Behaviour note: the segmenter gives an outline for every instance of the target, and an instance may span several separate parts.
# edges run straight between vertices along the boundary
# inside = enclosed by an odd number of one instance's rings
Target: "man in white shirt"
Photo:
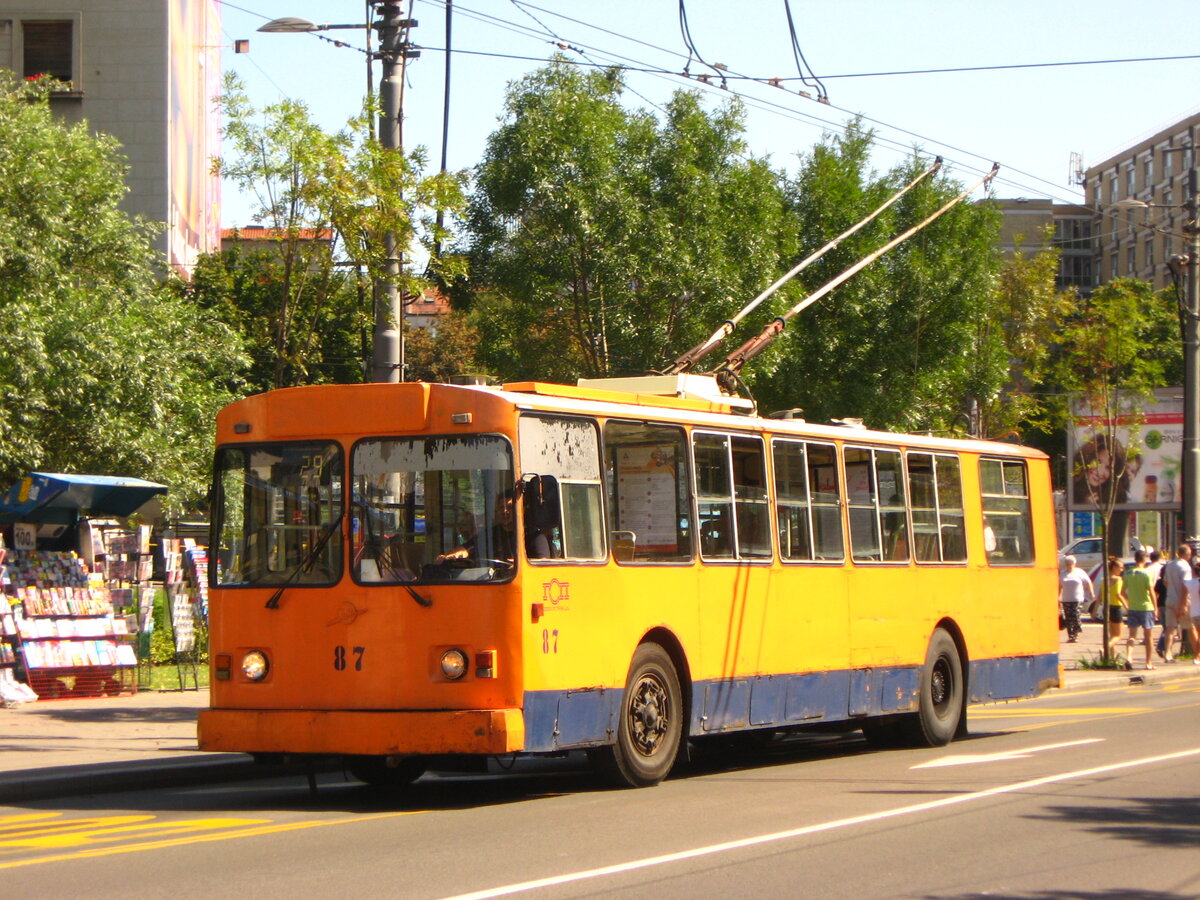
[[[1076,642],[1078,636],[1081,632],[1080,615],[1080,604],[1086,601],[1089,607],[1094,599],[1094,591],[1092,583],[1087,574],[1077,567],[1075,556],[1069,555],[1064,558],[1064,571],[1060,579],[1060,602],[1069,642]]]
[[[1194,618],[1200,614],[1200,600],[1196,600],[1200,583],[1194,574],[1191,563],[1192,549],[1188,543],[1180,543],[1176,558],[1166,565],[1164,575],[1167,591],[1165,610],[1164,644],[1167,662],[1173,662],[1172,644],[1176,630],[1183,634],[1190,630],[1193,649],[1200,646]],[[1200,665],[1200,655],[1192,659],[1195,664]]]

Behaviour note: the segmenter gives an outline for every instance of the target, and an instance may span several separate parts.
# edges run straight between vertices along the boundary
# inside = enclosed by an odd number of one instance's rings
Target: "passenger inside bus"
[[[497,496],[494,523],[489,531],[490,543],[480,541],[481,536],[474,521],[466,525],[471,534],[461,531],[464,539],[461,545],[446,553],[435,557],[435,565],[460,560],[475,560],[488,558],[511,563],[514,558],[515,514],[515,501],[513,493],[510,489]],[[532,559],[551,558],[550,542],[540,530],[526,534],[526,555]]]

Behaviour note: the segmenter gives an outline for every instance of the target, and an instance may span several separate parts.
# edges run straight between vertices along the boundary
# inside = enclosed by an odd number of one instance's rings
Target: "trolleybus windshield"
[[[483,582],[510,579],[513,573],[518,531],[515,516],[512,450],[507,440],[494,434],[461,437],[364,439],[355,445],[351,455],[354,579],[362,584],[399,583]]]
[[[250,446],[224,447],[217,454],[214,497],[218,513],[217,540],[213,581],[220,586],[328,585],[336,582],[342,574],[343,541],[329,533],[339,527],[342,514],[343,456],[337,444],[330,442],[300,442]]]

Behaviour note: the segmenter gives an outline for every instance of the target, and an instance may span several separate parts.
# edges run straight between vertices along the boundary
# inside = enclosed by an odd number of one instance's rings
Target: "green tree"
[[[462,312],[452,311],[440,317],[436,331],[406,326],[405,333],[406,366],[409,380],[418,380],[432,382],[446,382],[457,376],[480,374],[476,356],[480,339],[478,331]]]
[[[1084,436],[1071,461],[1070,485],[1075,503],[1094,504],[1100,513],[1101,535],[1109,554],[1124,557],[1129,514],[1116,508],[1129,500],[1128,491],[1140,445],[1141,412],[1156,388],[1164,385],[1165,364],[1160,355],[1146,352],[1157,333],[1161,333],[1173,317],[1172,304],[1161,294],[1156,294],[1148,283],[1131,279],[1116,279],[1095,289],[1063,325],[1057,340],[1056,355],[1046,373],[1066,394],[1057,408],[1068,425]],[[1123,446],[1118,435],[1126,428],[1130,440]],[[1105,605],[1109,604],[1107,579],[1104,585]]]
[[[680,91],[669,101],[661,122],[647,112],[627,110],[619,103],[623,87],[617,71],[581,72],[560,59],[509,86],[504,123],[490,138],[478,173],[467,219],[471,283],[458,293],[484,338],[483,363],[501,376],[569,381],[577,377],[640,373],[656,368],[702,338],[775,276],[784,211],[776,176],[763,161],[747,158],[742,138],[744,116],[736,103],[706,113],[695,94]]]
[[[1036,237],[1040,241],[1029,250],[1019,236],[1016,252],[999,265],[990,301],[977,311],[973,323],[975,330],[968,395],[977,417],[978,435],[991,438],[1010,438],[1028,428],[1031,423],[1044,423],[1042,403],[1037,390],[1060,328],[1079,302],[1075,290],[1059,291],[1056,286],[1060,252],[1049,244],[1054,228],[1048,227]]]
[[[125,172],[115,139],[90,135],[85,124],[67,125],[51,114],[44,87],[24,84],[0,71],[0,325],[7,344],[0,358],[0,480],[8,481],[30,469],[134,475],[164,482],[172,489],[166,501],[177,509],[193,506],[204,496],[215,412],[232,397],[245,361],[237,335],[190,303],[161,289],[157,276],[163,261],[151,248],[152,228],[120,211]]]
[[[961,418],[970,393],[984,388],[977,382],[986,375],[998,388],[1007,373],[978,371],[973,366],[974,325],[990,298],[993,278],[999,265],[996,212],[984,206],[961,203],[799,315],[770,350],[756,360],[746,379],[766,408],[801,407],[814,422],[853,416],[872,426],[907,430],[950,429]],[[802,159],[799,172],[787,190],[801,248],[796,257],[806,255],[866,216],[929,165],[914,157],[880,176],[871,167],[872,133],[853,122],[843,134],[828,135]],[[920,222],[966,187],[941,173],[925,181],[872,222],[808,269],[774,303],[781,312],[800,294],[813,291],[898,234]]]
[[[251,106],[239,81],[230,74],[221,101],[225,119],[225,139],[232,152],[216,164],[221,175],[254,199],[253,222],[267,227],[277,246],[277,262],[266,281],[271,290],[227,293],[222,303],[238,306],[248,317],[265,322],[266,330],[248,320],[259,360],[270,357],[273,387],[361,376],[362,367],[329,368],[330,359],[361,345],[361,333],[374,319],[369,282],[387,272],[389,254],[383,237],[391,233],[401,249],[422,244],[428,249],[448,233],[435,227],[428,211],[439,208],[455,214],[462,206],[461,177],[445,174],[423,175],[424,151],[405,153],[385,148],[370,138],[369,121],[378,110],[369,107],[335,134],[327,134],[313,122],[304,103],[288,99],[258,111]],[[405,296],[418,296],[430,283],[405,268],[398,286]],[[454,274],[456,259],[431,258],[432,272]],[[354,283],[344,272],[361,272],[362,282]],[[343,332],[332,338],[331,328]]]
[[[364,380],[364,360],[369,357],[369,339],[371,331],[369,286],[353,272],[330,264],[328,244],[315,253],[304,241],[278,241],[279,250],[235,246],[231,249],[204,255],[197,261],[190,280],[175,282],[176,291],[236,330],[244,339],[253,363],[246,375],[246,391],[254,394],[287,384],[314,383],[350,383]],[[288,346],[281,353],[279,320],[280,298],[293,290],[306,302],[289,304]],[[287,255],[327,257],[304,269],[298,278],[288,267]]]

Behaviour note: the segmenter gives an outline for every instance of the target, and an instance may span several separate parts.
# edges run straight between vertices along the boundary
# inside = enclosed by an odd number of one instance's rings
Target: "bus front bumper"
[[[352,711],[209,709],[199,712],[198,735],[200,750],[254,753],[376,755],[478,754],[498,755],[522,750],[525,742],[524,721],[521,709],[505,709],[438,711]]]

